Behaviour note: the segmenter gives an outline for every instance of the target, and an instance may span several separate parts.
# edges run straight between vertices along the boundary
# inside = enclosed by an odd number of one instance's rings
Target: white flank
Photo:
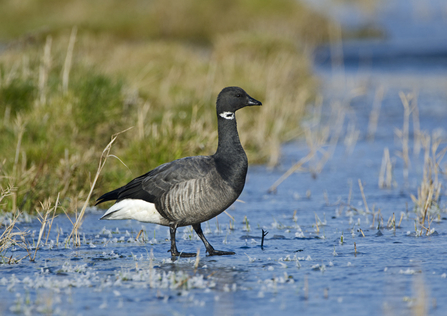
[[[102,219],[114,220],[127,219],[133,219],[138,221],[159,224],[161,223],[162,217],[158,212],[154,204],[138,199],[125,199],[115,204],[110,208],[107,211],[101,218]]]
[[[226,119],[233,120],[235,116],[234,113],[235,112],[223,112],[219,114],[221,117]]]

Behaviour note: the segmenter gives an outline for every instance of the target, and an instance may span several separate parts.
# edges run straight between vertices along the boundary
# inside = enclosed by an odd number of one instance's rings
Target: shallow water
[[[445,148],[447,113],[446,77],[438,71],[427,71],[427,65],[397,67],[392,72],[381,63],[359,70],[357,62],[350,63],[346,58],[343,72],[332,72],[323,64],[316,67],[322,79],[322,103],[320,116],[317,106],[303,123],[314,135],[323,135],[326,127],[330,135],[320,149],[331,154],[321,170],[317,170],[323,156],[321,151],[298,172],[293,174],[278,187],[275,194],[269,194],[268,189],[286,170],[310,152],[305,141],[283,145],[281,164],[273,170],[260,165],[250,167],[246,186],[240,200],[227,211],[235,218],[234,224],[225,213],[201,226],[215,249],[236,251],[236,256],[206,257],[202,243],[190,228],[179,229],[177,236],[178,250],[188,252],[201,251],[197,269],[195,258],[172,261],[167,251],[170,247],[168,228],[131,221],[98,221],[104,211],[89,209],[82,226],[81,246],[77,248],[63,244],[73,226],[63,214],[55,219],[47,243],[38,250],[35,263],[25,259],[19,264],[0,264],[0,314],[109,315],[134,314],[169,315],[264,315],[279,311],[287,315],[301,313],[307,315],[407,315],[420,305],[429,315],[444,315],[447,304],[445,297],[447,290],[447,225],[446,202],[441,202],[441,211],[433,210],[433,216],[441,218],[432,222],[430,234],[420,234],[421,226],[415,230],[415,214],[410,194],[416,195],[423,176],[424,149],[414,155],[413,120],[411,116],[409,139],[411,164],[405,177],[403,160],[396,153],[403,150],[401,142],[396,136],[395,129],[402,129],[404,113],[399,91],[417,92],[420,128],[430,135],[438,135],[444,142],[438,152]],[[389,147],[393,168],[393,186],[388,189],[379,189],[378,184],[384,147]],[[376,92],[381,86],[385,88],[374,141],[366,139],[367,130]],[[41,224],[34,219],[18,224],[19,229],[33,233],[28,240],[35,245]],[[16,246],[5,256],[24,257],[28,252]],[[378,229],[377,216],[373,225],[372,209],[381,211],[383,222]],[[387,227],[387,221],[395,213],[397,223],[403,217],[400,227]],[[358,184],[360,178],[370,213],[366,209]],[[261,249],[261,228],[269,232]],[[139,230],[144,229],[144,240],[134,241]],[[443,186],[441,201],[445,199],[446,191]],[[445,160],[440,166],[447,171]],[[429,68],[438,69],[434,63]]]

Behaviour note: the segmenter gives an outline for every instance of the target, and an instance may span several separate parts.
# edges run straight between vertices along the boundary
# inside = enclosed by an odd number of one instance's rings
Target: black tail
[[[120,192],[122,188],[119,188],[104,194],[96,200],[95,206],[96,205],[108,201],[113,201],[117,200]]]

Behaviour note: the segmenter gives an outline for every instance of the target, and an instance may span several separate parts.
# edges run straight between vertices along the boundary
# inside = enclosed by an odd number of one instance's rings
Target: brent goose
[[[215,154],[210,156],[199,156],[182,158],[162,165],[133,180],[126,185],[103,195],[96,201],[96,205],[106,201],[116,200],[116,203],[100,218],[109,220],[124,219],[134,219],[139,221],[158,224],[170,227],[171,249],[171,256],[192,257],[196,253],[181,253],[177,250],[175,236],[177,227],[191,225],[204,244],[209,255],[231,255],[236,253],[215,250],[205,237],[201,228],[201,223],[218,215],[230,206],[240,195],[244,187],[248,164],[245,152],[240,142],[236,123],[235,112],[243,107],[263,104],[248,95],[244,90],[238,87],[226,87],[218,95],[216,106],[218,122],[218,146]]]

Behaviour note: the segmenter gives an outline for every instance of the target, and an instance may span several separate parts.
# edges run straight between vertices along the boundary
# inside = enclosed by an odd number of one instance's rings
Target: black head
[[[242,89],[238,87],[225,87],[219,94],[217,100],[217,114],[224,118],[230,119],[234,118],[234,112],[242,108],[247,106],[258,105],[262,105],[262,103],[256,100],[251,97]]]

